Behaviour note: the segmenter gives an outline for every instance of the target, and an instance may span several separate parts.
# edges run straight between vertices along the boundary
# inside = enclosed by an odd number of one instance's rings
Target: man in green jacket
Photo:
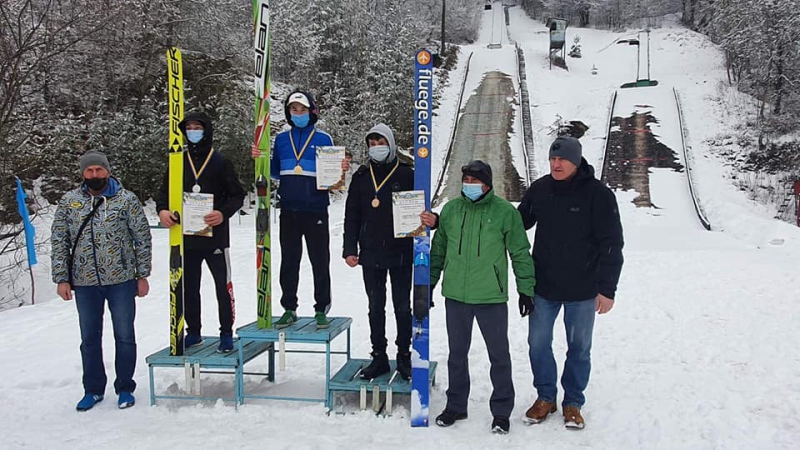
[[[520,313],[524,316],[530,313],[535,282],[534,267],[529,251],[530,245],[520,215],[509,202],[495,195],[492,186],[492,167],[477,159],[462,167],[462,197],[450,200],[442,209],[431,249],[431,284],[436,285],[443,270],[442,294],[445,298],[449,350],[448,363],[449,382],[446,408],[436,419],[437,425],[446,427],[461,419],[466,419],[470,384],[468,361],[473,322],[477,321],[487,347],[491,366],[490,373],[493,389],[489,406],[493,415],[492,432],[506,434],[510,428],[509,418],[514,406],[514,396],[508,338],[508,254],[511,259],[519,295]]]

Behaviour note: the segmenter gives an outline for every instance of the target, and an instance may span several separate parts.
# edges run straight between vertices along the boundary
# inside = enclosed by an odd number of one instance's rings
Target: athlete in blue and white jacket
[[[333,140],[329,134],[317,128],[318,110],[312,94],[301,91],[293,91],[284,102],[285,117],[291,128],[278,134],[275,139],[271,162],[271,178],[279,182],[278,192],[281,207],[280,222],[281,264],[280,270],[281,304],[285,311],[276,324],[277,328],[287,327],[297,320],[299,272],[303,250],[302,241],[304,237],[314,278],[315,317],[317,328],[328,327],[327,313],[331,306],[330,256],[329,243],[330,239],[328,213],[329,191],[317,189],[316,171],[316,147],[321,146],[334,146]],[[342,170],[349,170],[349,161],[342,161]],[[252,151],[253,157],[258,157],[260,152],[255,146]]]

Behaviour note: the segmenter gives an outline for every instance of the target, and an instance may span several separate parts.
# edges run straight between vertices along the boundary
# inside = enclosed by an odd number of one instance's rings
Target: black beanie
[[[492,170],[490,166],[481,160],[473,160],[461,168],[462,172],[462,181],[464,176],[471,176],[479,180],[492,189]]]

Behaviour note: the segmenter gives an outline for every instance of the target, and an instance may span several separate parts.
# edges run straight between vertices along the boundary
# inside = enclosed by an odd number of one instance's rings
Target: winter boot
[[[387,353],[383,352],[371,352],[372,362],[365,368],[361,371],[360,378],[366,380],[370,380],[376,378],[381,375],[388,373],[390,370]]]
[[[411,355],[409,351],[405,350],[406,351],[398,351],[397,355],[396,364],[396,369],[402,379],[407,381],[411,379],[412,368],[411,365]]]
[[[576,406],[565,406],[563,409],[564,423],[566,428],[574,430],[582,430],[585,426],[585,421],[581,414],[580,408]]]
[[[543,422],[551,414],[557,412],[557,407],[555,403],[539,399],[537,399],[531,407],[526,412],[523,418],[523,422],[527,424],[537,424]]]

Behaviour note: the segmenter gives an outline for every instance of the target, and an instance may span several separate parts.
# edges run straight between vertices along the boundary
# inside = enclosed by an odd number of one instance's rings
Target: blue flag
[[[29,267],[37,264],[37,261],[35,247],[35,230],[30,220],[28,209],[25,200],[27,196],[21,184],[21,180],[16,176],[16,198],[18,206],[18,211],[23,221],[26,241],[27,252]]]

